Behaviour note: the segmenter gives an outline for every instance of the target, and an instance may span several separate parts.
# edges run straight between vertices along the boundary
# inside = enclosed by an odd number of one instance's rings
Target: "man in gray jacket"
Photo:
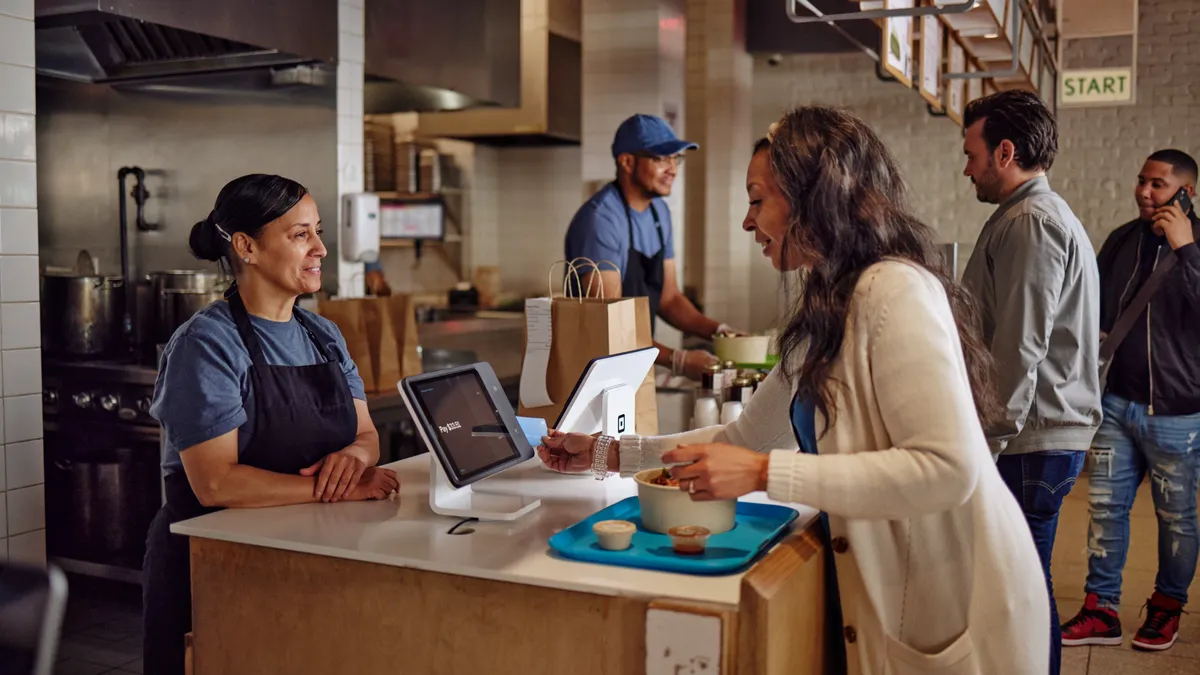
[[[984,333],[996,363],[996,382],[1006,413],[1002,422],[986,430],[1001,474],[1023,508],[1041,558],[1051,599],[1051,674],[1059,673],[1061,639],[1050,574],[1050,561],[1061,502],[1073,487],[1102,416],[1099,376],[1099,278],[1094,250],[1083,227],[1062,198],[1051,190],[1046,175],[1057,153],[1057,128],[1053,116],[1034,93],[1007,90],[972,102],[964,113],[966,170],[981,201],[1000,205],[984,226],[964,274],[964,282],[980,302]]]

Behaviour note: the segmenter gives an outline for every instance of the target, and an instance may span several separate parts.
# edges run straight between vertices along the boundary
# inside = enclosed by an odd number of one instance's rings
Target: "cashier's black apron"
[[[238,463],[278,473],[295,474],[329,454],[351,445],[357,434],[357,411],[341,366],[304,323],[298,312],[294,315],[324,361],[308,366],[268,366],[242,299],[234,291],[228,301],[239,334],[252,359],[250,375],[254,422],[252,439],[238,458]],[[184,675],[185,634],[191,630],[190,563],[187,537],[169,533],[169,524],[219,510],[202,506],[192,491],[183,471],[165,477],[166,502],[154,520],[149,531],[144,568],[144,673],[158,675]]]
[[[828,658],[826,673],[833,675],[841,675],[847,672],[847,661],[846,646],[843,636],[843,623],[834,557],[827,514],[823,512],[819,516],[820,533],[824,552],[823,561],[827,578],[825,599],[826,643],[826,651]],[[815,426],[815,405],[810,401],[801,399],[798,395],[793,398],[791,409],[792,428],[801,452],[817,455],[817,438]]]
[[[652,200],[649,207],[656,227],[660,248],[654,256],[645,256],[634,247],[634,229],[631,209],[619,185],[612,183],[621,200],[626,213],[629,236],[629,244],[626,267],[622,280],[622,297],[648,297],[651,320],[652,336],[654,331],[655,319],[659,313],[665,277],[665,240],[660,219]]]

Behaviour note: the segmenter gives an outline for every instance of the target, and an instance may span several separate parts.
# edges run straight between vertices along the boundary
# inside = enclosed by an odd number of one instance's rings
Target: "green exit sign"
[[[1117,68],[1074,70],[1064,70],[1060,76],[1059,106],[1132,103],[1134,100],[1134,82],[1133,69],[1129,67]]]

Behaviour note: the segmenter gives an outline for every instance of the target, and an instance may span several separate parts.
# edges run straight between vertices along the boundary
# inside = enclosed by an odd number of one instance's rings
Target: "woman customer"
[[[184,673],[184,638],[192,623],[187,538],[169,533],[169,524],[226,507],[262,507],[305,503],[384,499],[399,486],[394,472],[373,466],[379,458],[379,441],[365,402],[363,383],[335,324],[295,306],[297,296],[318,291],[326,249],[321,241],[321,220],[314,200],[300,183],[278,176],[248,174],[224,186],[209,217],[193,226],[189,246],[200,260],[221,261],[236,277],[224,300],[213,303],[178,328],[163,352],[151,413],[162,425],[165,437],[164,464],[166,500],[149,531],[144,569],[144,672],[171,675]]]
[[[906,210],[904,187],[891,155],[871,129],[851,114],[819,106],[791,110],[756,148],[746,177],[750,204],[743,226],[779,271],[801,270],[805,277],[796,308],[780,338],[782,359],[735,423],[672,436],[601,438],[551,432],[538,453],[553,470],[576,472],[598,464],[626,475],[665,464],[695,500],[728,499],[764,489],[774,500],[808,504],[825,512],[832,537],[849,673],[1044,675],[1048,669],[1049,603],[1035,547],[1020,510],[994,468],[980,422],[998,409],[987,382],[990,366],[969,296],[946,274],[931,231]]]

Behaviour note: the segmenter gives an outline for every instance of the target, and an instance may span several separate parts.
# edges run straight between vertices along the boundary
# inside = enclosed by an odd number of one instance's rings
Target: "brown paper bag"
[[[547,370],[547,390],[554,404],[535,408],[519,407],[519,415],[544,419],[552,426],[561,414],[575,385],[592,359],[652,346],[648,298],[643,297],[609,300],[594,298],[573,298],[555,297],[551,304],[551,350]],[[657,434],[658,424],[654,378],[652,370],[639,388],[636,397],[636,432],[641,435]]]
[[[402,377],[400,359],[396,336],[394,335],[390,304],[387,298],[367,298],[359,301],[366,329],[373,371],[372,376],[374,387],[366,390],[375,392],[394,388]]]
[[[356,299],[346,300],[319,300],[317,313],[335,323],[339,329],[347,345],[348,354],[357,366],[367,392],[377,391],[377,381],[374,376],[375,368],[372,356],[367,321],[363,311],[363,301]]]
[[[391,332],[394,342],[393,351],[399,376],[387,386],[394,388],[400,379],[423,373],[420,351],[418,328],[415,313],[415,303],[412,295],[394,295],[386,299]]]

